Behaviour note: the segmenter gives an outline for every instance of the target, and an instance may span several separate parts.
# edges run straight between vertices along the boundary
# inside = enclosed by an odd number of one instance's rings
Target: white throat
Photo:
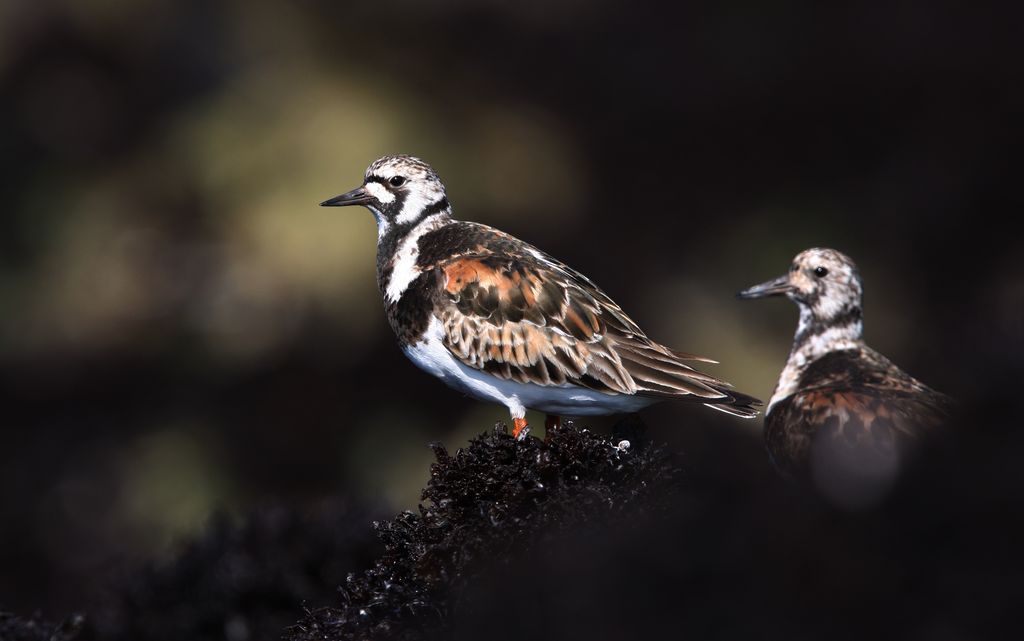
[[[385,216],[378,210],[372,206],[367,206],[373,215],[375,219],[378,229],[378,245],[390,229],[391,228],[391,224]]]

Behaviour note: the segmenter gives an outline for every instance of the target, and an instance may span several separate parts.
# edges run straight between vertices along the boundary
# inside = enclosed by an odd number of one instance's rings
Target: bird
[[[434,168],[410,155],[388,155],[371,162],[359,187],[320,203],[329,207],[362,205],[372,213],[377,223],[377,279],[387,318],[402,350],[414,364],[455,389],[477,399],[504,405],[511,415],[514,438],[524,439],[530,429],[524,415],[528,408],[546,413],[548,427],[558,427],[561,417],[632,413],[661,400],[694,401],[741,418],[755,417],[760,400],[732,390],[730,385],[689,365],[692,361],[716,363],[711,359],[673,350],[650,339],[624,311],[586,276],[518,238],[487,225],[455,219],[444,185]]]
[[[945,422],[953,407],[952,399],[920,382],[863,341],[863,283],[855,261],[835,249],[811,247],[795,256],[787,274],[737,293],[742,300],[784,295],[799,306],[799,321],[790,352],[764,414],[764,440],[771,459],[785,476],[814,480],[841,502],[867,505],[882,496],[898,470],[901,458],[922,432]]]

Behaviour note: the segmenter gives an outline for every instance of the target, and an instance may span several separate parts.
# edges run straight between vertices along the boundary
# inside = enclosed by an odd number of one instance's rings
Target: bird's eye
[[[405,177],[396,175],[389,179],[389,183],[394,187],[401,187],[406,181]]]
[[[815,268],[814,273],[817,277],[821,278],[826,276],[829,272],[827,268],[819,266]]]

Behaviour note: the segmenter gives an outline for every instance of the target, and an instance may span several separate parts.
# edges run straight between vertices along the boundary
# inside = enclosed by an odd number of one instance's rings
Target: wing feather
[[[948,416],[951,405],[948,397],[933,391],[886,361],[879,361],[885,368],[873,368],[877,354],[835,354],[812,366],[806,386],[777,404],[766,418],[765,429],[766,445],[779,467],[790,473],[800,474],[807,464],[812,447],[827,447],[856,456],[874,457],[889,456],[913,442],[921,432],[941,424]]]
[[[444,345],[464,364],[505,379],[544,385],[578,385],[610,394],[638,394],[663,397],[690,397],[701,402],[745,416],[757,414],[753,407],[760,401],[728,390],[729,385],[684,363],[688,360],[715,361],[669,349],[648,339],[637,325],[605,294],[586,277],[524,244],[514,255],[506,251],[490,252],[483,243],[471,253],[450,257],[428,267],[437,270],[444,287],[438,306],[445,330]]]

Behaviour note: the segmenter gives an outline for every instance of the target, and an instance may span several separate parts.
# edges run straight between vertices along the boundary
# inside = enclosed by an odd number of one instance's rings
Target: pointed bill
[[[761,284],[750,287],[736,294],[737,298],[744,299],[753,299],[771,296],[784,295],[794,291],[794,287],[790,282],[788,275],[784,275]]]
[[[321,202],[319,206],[334,207],[358,205],[364,205],[374,200],[374,198],[367,190],[364,185],[345,193]]]

